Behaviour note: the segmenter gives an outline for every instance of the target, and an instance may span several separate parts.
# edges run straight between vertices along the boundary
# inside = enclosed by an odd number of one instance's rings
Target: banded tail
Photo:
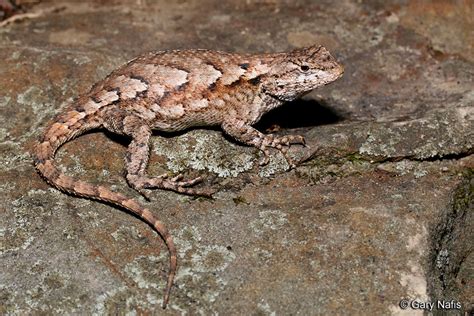
[[[173,240],[166,227],[161,221],[157,220],[149,210],[141,205],[136,200],[128,198],[124,195],[112,191],[107,187],[91,184],[66,175],[56,168],[53,162],[55,154],[59,147],[68,141],[80,135],[89,130],[100,127],[102,125],[94,115],[87,115],[81,112],[75,110],[71,110],[59,116],[45,131],[41,140],[35,147],[33,154],[34,165],[42,177],[49,183],[56,188],[70,194],[91,199],[108,202],[123,208],[137,215],[156,230],[161,236],[167,245],[170,255],[170,268],[162,306],[165,309],[169,300],[170,293],[177,267],[177,258],[176,249]]]

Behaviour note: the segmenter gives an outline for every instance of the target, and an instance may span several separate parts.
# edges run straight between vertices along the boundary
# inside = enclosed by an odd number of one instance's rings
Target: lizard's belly
[[[164,131],[169,132],[179,131],[187,129],[193,127],[198,127],[213,126],[220,125],[222,122],[213,118],[215,117],[209,113],[200,114],[190,113],[184,117],[180,118],[176,118],[162,117],[158,119],[153,121],[151,125],[152,129]]]
[[[189,98],[176,99],[174,103],[168,102],[162,104],[154,103],[149,107],[152,113],[146,118],[151,118],[151,125],[156,129],[171,131],[176,131],[197,126],[212,126],[219,125],[228,119],[238,119],[248,123],[252,123],[258,120],[262,114],[262,99],[258,96],[252,96],[252,98],[244,98],[236,97],[231,94],[225,94],[217,97]]]

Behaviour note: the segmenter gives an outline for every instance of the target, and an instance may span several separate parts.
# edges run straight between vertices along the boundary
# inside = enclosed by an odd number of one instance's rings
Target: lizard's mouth
[[[336,80],[340,78],[344,75],[344,70],[345,72],[344,66],[341,64],[339,64],[338,71],[338,75],[336,79]]]

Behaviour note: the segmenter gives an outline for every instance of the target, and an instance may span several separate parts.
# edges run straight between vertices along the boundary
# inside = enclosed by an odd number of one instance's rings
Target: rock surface
[[[474,36],[474,7],[467,2],[369,1],[261,1],[179,1],[174,4],[142,0],[88,3],[44,1],[30,9],[41,14],[0,27],[0,182],[2,216],[0,220],[0,314],[104,314],[255,314],[259,315],[364,314],[422,315],[423,309],[400,309],[400,300],[426,302],[440,300],[461,302],[463,311],[474,312],[474,204]],[[257,150],[234,143],[216,130],[195,130],[172,137],[161,135],[154,137],[150,173],[190,171],[187,175],[205,175],[207,184],[219,190],[214,200],[195,199],[169,192],[155,191],[148,206],[170,227],[179,251],[179,268],[169,307],[165,312],[160,307],[168,266],[168,255],[161,238],[139,220],[108,205],[69,196],[49,187],[34,171],[28,153],[47,121],[73,98],[121,64],[145,51],[181,48],[205,48],[245,52],[285,50],[314,43],[322,43],[342,61],[347,71],[343,79],[268,114],[257,126],[264,131],[278,127],[278,133],[302,133],[311,148],[292,148],[292,153],[304,162],[295,170],[287,172],[284,159],[276,154],[268,165],[259,169]],[[122,178],[126,140],[101,132],[86,134],[61,148],[56,162],[71,174],[96,183],[110,183],[116,189],[137,197]]]

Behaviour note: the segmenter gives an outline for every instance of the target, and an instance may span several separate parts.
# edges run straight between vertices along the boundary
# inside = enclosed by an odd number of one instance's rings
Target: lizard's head
[[[280,54],[272,61],[270,69],[266,77],[267,80],[263,83],[263,88],[265,92],[282,101],[290,101],[320,86],[325,85],[334,81],[341,77],[344,71],[344,67],[335,60],[323,46],[311,46],[304,48],[294,50],[288,53]]]

